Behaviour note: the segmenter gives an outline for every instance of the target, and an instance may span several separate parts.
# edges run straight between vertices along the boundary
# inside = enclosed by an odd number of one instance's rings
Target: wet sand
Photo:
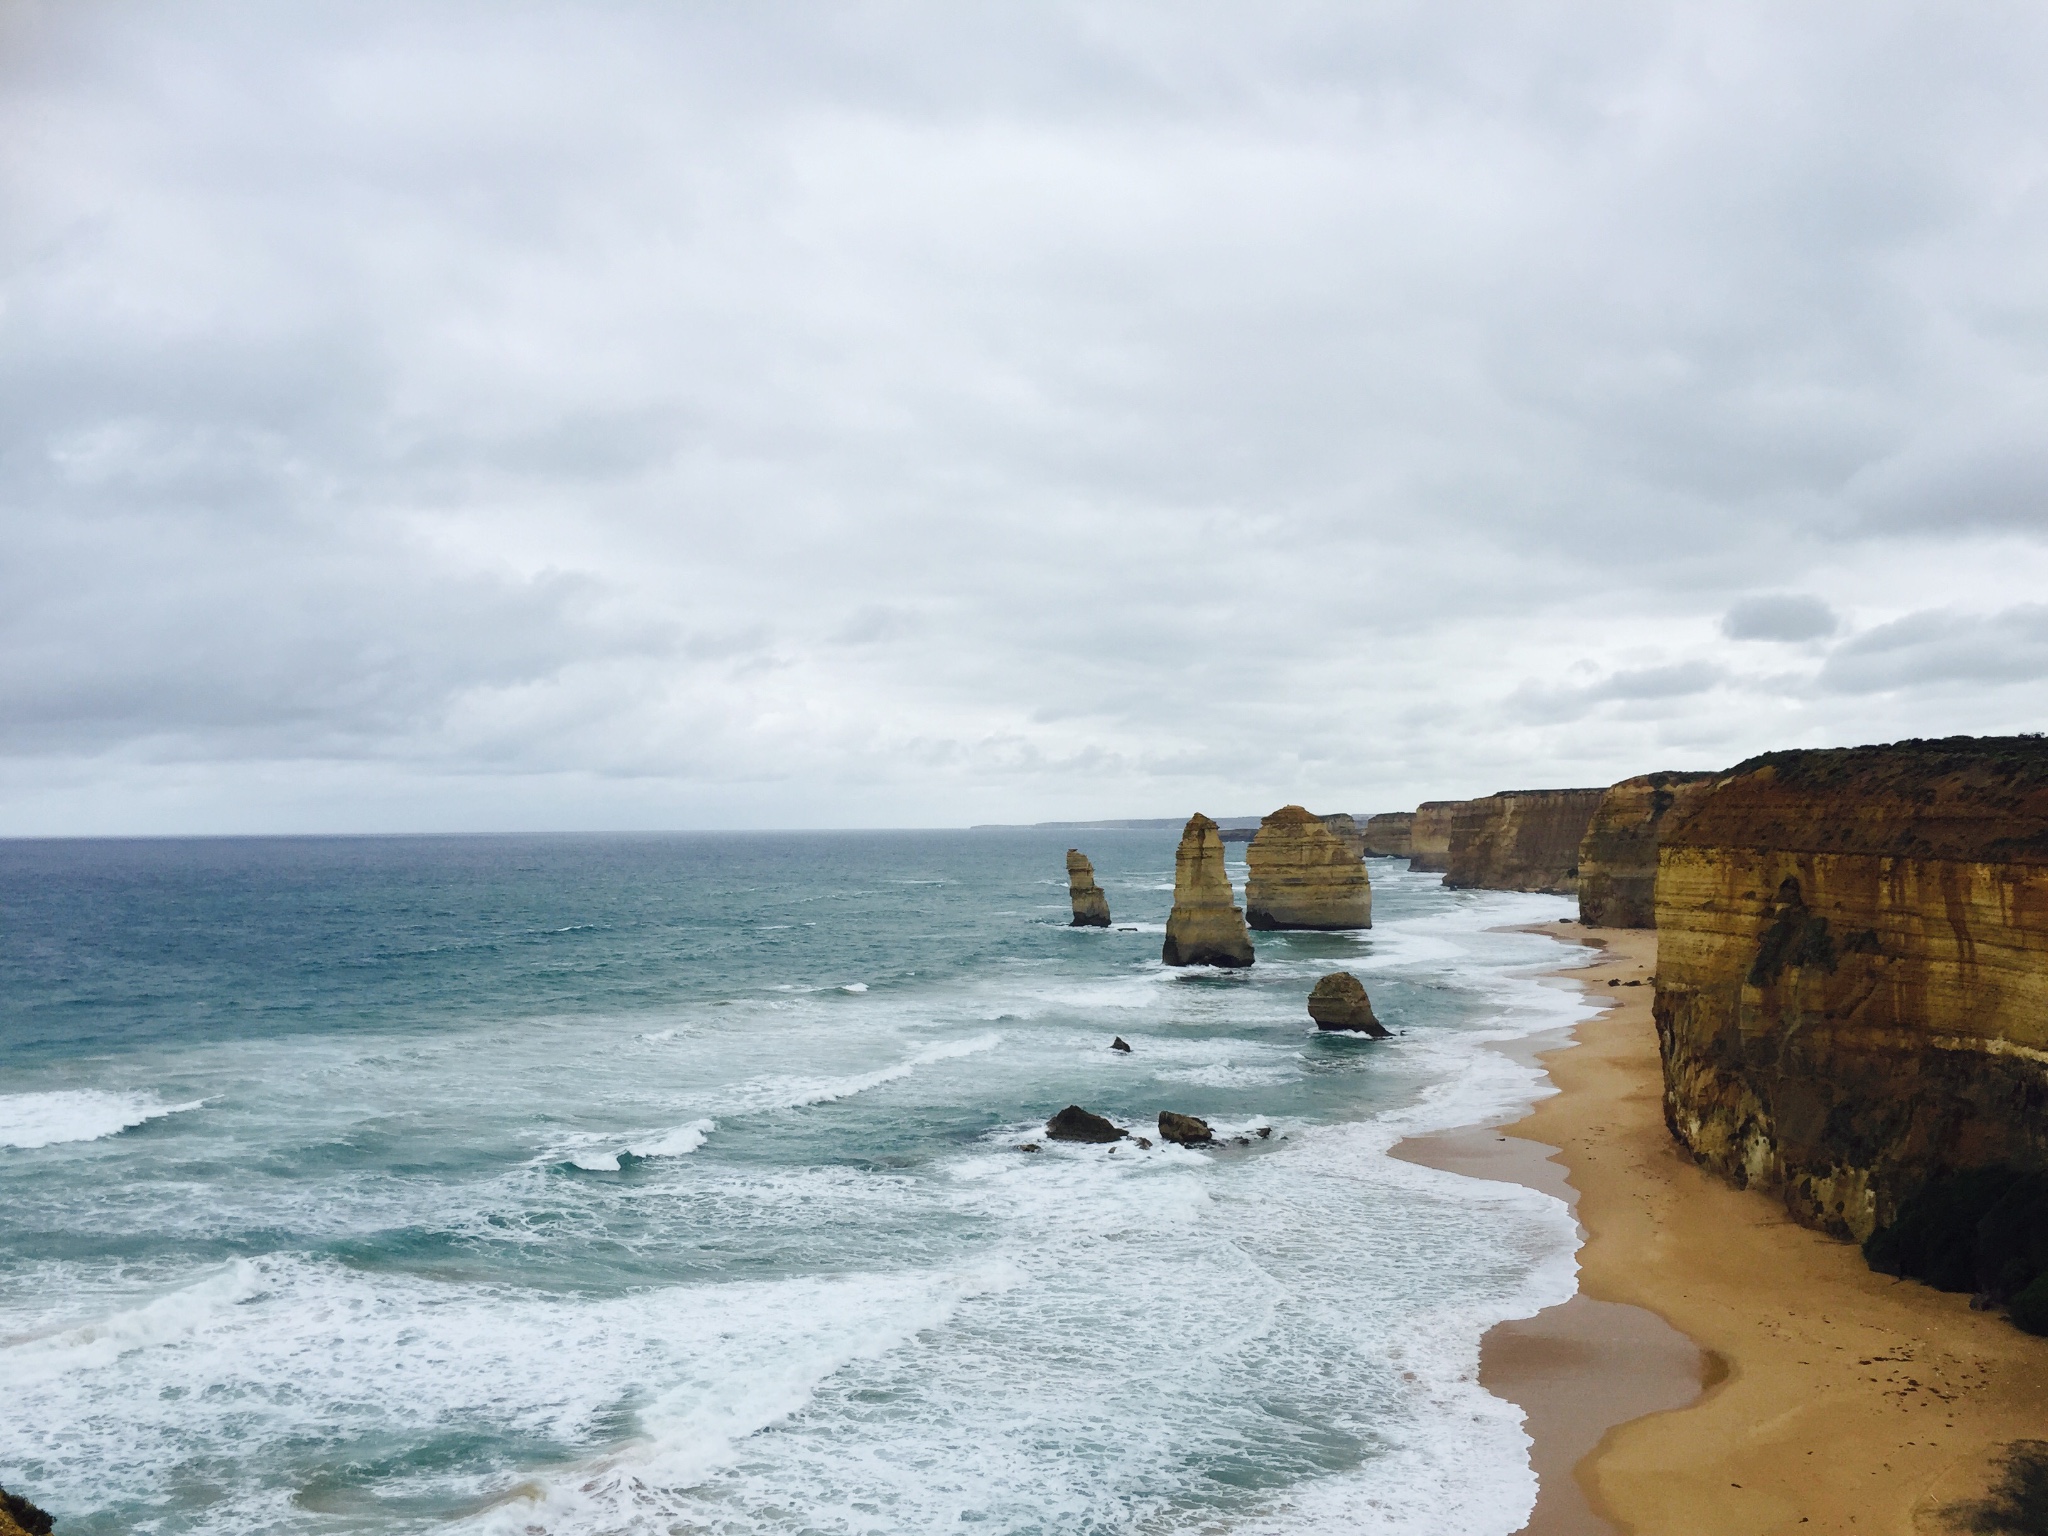
[[[1572,1031],[1578,1044],[1538,1051],[1558,1091],[1511,1128],[1490,1130],[1502,1173],[1519,1166],[1529,1182],[1558,1176],[1538,1169],[1550,1147],[1579,1196],[1581,1300],[1652,1312],[1688,1337],[1707,1386],[1690,1406],[1603,1426],[1611,1410],[1657,1381],[1676,1391],[1675,1357],[1654,1344],[1661,1370],[1610,1327],[1637,1328],[1635,1317],[1566,1305],[1487,1336],[1481,1379],[1528,1410],[1542,1492],[1531,1533],[1627,1531],[1653,1536],[1810,1536],[1815,1531],[1925,1536],[1958,1528],[1945,1510],[1984,1489],[2001,1446],[2048,1434],[2048,1343],[1968,1306],[1968,1299],[1870,1273],[1855,1248],[1795,1225],[1770,1197],[1736,1190],[1685,1160],[1662,1124],[1661,1080],[1647,986],[1607,988],[1607,979],[1647,979],[1655,965],[1655,933],[1558,926],[1545,931],[1606,947],[1598,966],[1566,974],[1615,1007]],[[1486,1150],[1467,1132],[1402,1148],[1417,1160],[1485,1175]],[[1596,1445],[1567,1478],[1559,1472],[1590,1433]]]

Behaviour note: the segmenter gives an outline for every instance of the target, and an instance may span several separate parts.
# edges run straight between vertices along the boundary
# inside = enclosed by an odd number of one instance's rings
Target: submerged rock
[[[1235,968],[1253,965],[1254,955],[1243,913],[1234,903],[1217,823],[1198,813],[1187,822],[1176,855],[1174,899],[1162,951],[1162,961],[1169,966],[1205,965]]]
[[[1210,1144],[1214,1140],[1212,1129],[1208,1123],[1200,1118],[1163,1110],[1158,1117],[1158,1127],[1161,1138],[1182,1146]]]
[[[1069,878],[1072,915],[1070,926],[1108,927],[1111,923],[1111,915],[1105,894],[1096,883],[1091,861],[1077,849],[1069,849],[1066,854],[1066,864]]]
[[[1262,930],[1296,929],[1333,930],[1371,927],[1370,881],[1361,857],[1332,833],[1325,821],[1297,805],[1287,805],[1263,819],[1260,830],[1247,851],[1246,920],[1250,928]]]
[[[1308,999],[1308,1013],[1321,1030],[1361,1032],[1377,1038],[1387,1038],[1390,1034],[1375,1017],[1366,989],[1349,971],[1326,974],[1317,982]]]
[[[1126,1133],[1111,1122],[1076,1105],[1069,1105],[1050,1119],[1046,1126],[1047,1137],[1054,1140],[1093,1143],[1109,1143],[1125,1139]]]

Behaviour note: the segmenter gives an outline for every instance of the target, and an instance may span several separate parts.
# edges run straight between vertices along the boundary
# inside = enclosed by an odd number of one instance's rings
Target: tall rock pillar
[[[1105,894],[1096,883],[1091,861],[1077,849],[1069,849],[1066,854],[1066,863],[1069,880],[1072,915],[1070,926],[1108,927],[1111,923],[1111,915]]]
[[[1215,821],[1198,813],[1188,821],[1176,854],[1174,901],[1167,925],[1161,960],[1169,966],[1207,965],[1232,968],[1250,966],[1255,959],[1243,913],[1235,904],[1225,865],[1224,847]]]

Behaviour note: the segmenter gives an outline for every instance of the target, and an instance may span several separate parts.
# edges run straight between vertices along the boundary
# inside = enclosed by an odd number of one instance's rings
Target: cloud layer
[[[2038,441],[2048,387],[2048,108],[2032,75],[2048,26],[2037,7],[1335,6],[358,6],[339,11],[191,4],[0,10],[0,518],[0,832],[482,826],[863,825],[1259,809],[1291,799],[1348,809],[1730,761],[1770,746],[2038,727],[2047,711],[2048,464]]]

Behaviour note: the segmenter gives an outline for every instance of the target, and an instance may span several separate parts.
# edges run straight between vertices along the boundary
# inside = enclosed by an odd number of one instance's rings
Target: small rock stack
[[[1387,1038],[1391,1034],[1376,1018],[1365,988],[1352,973],[1338,972],[1322,976],[1308,998],[1308,1010],[1312,1019],[1323,1030],[1360,1032],[1376,1038]]]

